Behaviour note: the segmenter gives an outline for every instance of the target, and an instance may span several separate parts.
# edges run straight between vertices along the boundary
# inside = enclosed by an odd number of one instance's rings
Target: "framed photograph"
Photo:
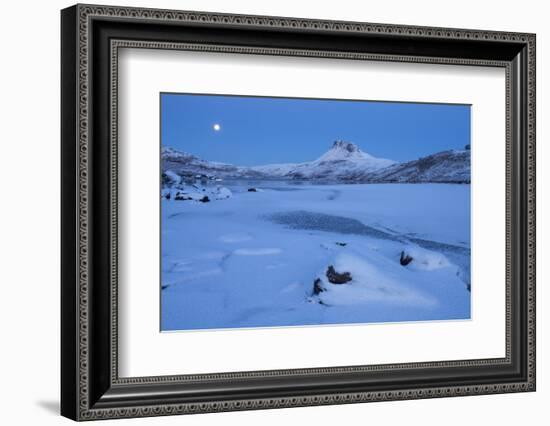
[[[62,368],[61,413],[74,420],[151,416],[529,391],[535,391],[535,34],[84,5],[77,5],[61,11],[62,87]]]

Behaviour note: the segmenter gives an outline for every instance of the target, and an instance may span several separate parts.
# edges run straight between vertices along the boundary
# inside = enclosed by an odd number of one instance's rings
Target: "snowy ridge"
[[[170,147],[161,147],[161,158],[166,161],[174,161],[178,162],[179,161],[183,162],[187,161],[198,160],[198,158],[192,155],[182,152]]]
[[[376,158],[369,154],[362,151],[353,143],[339,140],[334,142],[330,150],[328,151],[315,161],[316,162],[320,163],[328,161],[340,161],[344,160],[361,162],[367,160],[377,160]],[[389,161],[394,164],[394,161],[380,159],[380,161],[385,162]]]
[[[295,179],[338,180],[348,180],[357,174],[362,174],[382,169],[391,165],[395,164],[395,161],[377,158],[360,150],[356,145],[350,142],[340,141],[335,141],[329,150],[316,160],[309,162],[294,164],[281,164],[252,167],[255,170],[272,176]]]
[[[255,171],[250,168],[244,167],[239,167],[229,164],[217,162],[211,162],[200,159],[192,154],[181,152],[169,147],[163,147],[161,151],[162,169],[164,173],[172,172],[183,177],[194,177],[198,175],[214,178],[263,178],[262,174]]]
[[[368,177],[368,181],[383,183],[470,183],[470,150],[465,150],[461,151],[455,150],[449,150],[427,156],[416,160],[394,165],[381,170],[374,174]]]
[[[357,183],[470,183],[470,151],[448,150],[404,163],[398,163],[392,160],[375,157],[363,151],[354,143],[343,141],[335,141],[330,149],[317,159],[309,162],[276,164],[248,167],[241,167],[223,163],[205,161],[193,155],[179,151],[169,147],[163,147],[161,153],[163,172],[171,171],[182,177],[191,177],[203,176],[211,178],[244,179],[283,179],[329,181]]]

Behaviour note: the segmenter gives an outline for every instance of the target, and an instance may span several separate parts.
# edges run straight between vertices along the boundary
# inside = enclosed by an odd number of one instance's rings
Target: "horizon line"
[[[281,162],[250,165],[238,165],[238,164],[215,160],[209,160],[198,156],[190,152],[181,150],[161,143],[160,145],[159,156],[162,160],[162,148],[168,148],[182,154],[190,155],[200,160],[215,163],[230,165],[238,167],[246,167],[250,168],[255,167],[279,165],[293,164],[294,165],[314,162],[333,148],[330,148],[315,159],[301,162]],[[370,156],[374,159],[392,161],[396,164],[404,164],[438,154],[451,151],[460,152],[471,152],[471,142],[465,145],[464,149],[457,149],[451,148],[444,150],[434,152],[427,155],[404,161],[399,161],[388,158],[376,157],[369,153],[363,150],[356,144],[352,142],[341,140],[334,140],[332,147],[337,142],[346,142],[356,146],[361,152]],[[467,145],[469,148],[465,149]]]

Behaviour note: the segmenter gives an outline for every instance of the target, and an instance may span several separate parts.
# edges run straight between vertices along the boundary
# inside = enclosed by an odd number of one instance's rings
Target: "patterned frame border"
[[[535,45],[535,36],[531,34],[390,25],[271,17],[218,14],[194,12],[78,5],[78,141],[78,295],[78,419],[85,420],[119,417],[134,417],[302,406],[469,395],[534,390],[535,386]],[[266,28],[298,28],[328,31],[410,35],[418,37],[502,41],[526,43],[528,52],[528,129],[528,180],[527,184],[528,224],[527,270],[528,274],[528,322],[527,326],[528,382],[473,386],[458,386],[392,391],[329,394],[325,395],[225,401],[194,404],[171,404],[133,408],[89,409],[88,380],[89,367],[88,358],[88,234],[89,230],[88,179],[88,93],[89,83],[88,56],[90,20],[95,17],[114,17],[155,21],[229,24]],[[116,350],[113,351],[111,378],[114,383],[157,383],[187,380],[209,380],[223,378],[336,372],[377,370],[425,366],[474,365],[509,362],[509,330],[510,313],[508,309],[510,266],[509,258],[510,206],[510,148],[507,142],[507,219],[507,254],[506,265],[507,287],[507,358],[492,360],[473,360],[444,363],[398,364],[391,365],[297,370],[279,370],[264,372],[234,373],[194,376],[171,376],[119,379],[117,372]],[[495,66],[504,66],[501,62],[437,58],[418,58],[402,56],[353,54],[276,49],[232,47],[225,46],[222,51],[277,55],[315,56],[348,59],[360,59]],[[191,49],[215,52],[221,46],[187,45],[172,43],[148,43],[132,41],[113,41],[111,47],[113,52],[122,47],[169,49]],[[117,348],[116,303],[116,261],[111,270],[113,293],[111,308],[113,347]],[[112,226],[111,254],[116,260],[116,219]],[[114,186],[111,201],[116,201],[116,165],[110,175]],[[116,101],[116,66],[111,77],[111,89]],[[507,89],[506,99],[507,123],[510,112],[510,95]],[[510,85],[510,71],[507,66],[506,79],[508,89]],[[116,118],[116,102],[112,107],[112,118]],[[116,125],[110,135],[116,141]],[[116,142],[111,153],[116,160]],[[509,141],[511,130],[507,128],[506,133]]]
[[[227,373],[199,374],[122,378],[118,378],[118,341],[117,308],[118,304],[117,285],[118,280],[117,265],[118,190],[117,179],[118,149],[118,55],[121,48],[189,51],[240,54],[305,57],[320,57],[332,59],[364,60],[375,61],[465,65],[505,68],[505,76],[507,89],[506,98],[510,98],[510,79],[511,71],[508,63],[499,61],[453,59],[437,58],[421,58],[409,56],[349,53],[324,51],[320,52],[307,50],[262,48],[196,44],[188,43],[172,43],[113,39],[111,43],[110,59],[111,63],[111,162],[112,166],[111,177],[111,266],[111,287],[113,291],[111,301],[111,344],[113,348],[111,362],[111,379],[114,384],[134,384],[167,383],[177,381],[195,381],[291,375],[310,374],[329,374],[333,373],[378,371],[411,368],[473,366],[497,364],[501,365],[511,363],[511,296],[510,292],[511,282],[510,275],[506,274],[506,319],[505,332],[506,346],[504,358],[465,360],[437,362],[424,362],[334,367],[251,371]],[[507,167],[511,162],[511,153],[508,142],[511,138],[510,129],[506,128],[507,146],[506,159]],[[506,218],[506,226],[510,229],[510,208],[507,207]],[[506,181],[506,194],[511,192],[511,180]],[[506,109],[507,119],[511,115],[507,101]],[[511,251],[511,247],[506,247],[507,256]],[[511,197],[507,197],[506,204],[511,203]]]

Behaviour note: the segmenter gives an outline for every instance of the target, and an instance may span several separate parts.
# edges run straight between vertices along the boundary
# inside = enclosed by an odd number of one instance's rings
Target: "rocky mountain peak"
[[[363,151],[355,144],[351,142],[342,140],[336,140],[328,151],[318,158],[318,162],[350,161],[376,160],[373,156]]]
[[[342,140],[335,140],[331,148],[331,150],[343,150],[349,152],[349,153],[358,152],[360,151],[359,147],[351,142],[346,141]]]

